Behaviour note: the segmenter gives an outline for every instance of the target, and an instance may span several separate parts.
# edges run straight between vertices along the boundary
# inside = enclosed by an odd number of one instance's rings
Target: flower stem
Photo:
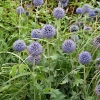
[[[48,66],[49,66],[49,78],[50,78],[51,75],[51,73],[50,73],[50,59],[49,59],[49,56],[50,54],[49,54],[49,42],[47,42],[47,56],[48,56]],[[49,86],[51,90],[51,81],[49,82]],[[49,79],[49,80],[51,80]]]

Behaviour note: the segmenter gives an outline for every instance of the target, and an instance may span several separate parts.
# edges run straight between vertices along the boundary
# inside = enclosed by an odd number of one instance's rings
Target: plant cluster
[[[99,100],[100,98],[100,39],[100,4],[98,7],[94,7],[91,3],[81,4],[81,1],[79,7],[75,8],[72,1],[71,3],[69,0],[54,0],[56,1],[40,0],[24,1],[22,2],[16,1],[8,1],[1,4],[5,7],[0,8],[0,12],[3,20],[2,21],[3,24],[0,24],[1,30],[2,35],[1,36],[3,43],[1,43],[1,57],[0,82],[0,100],[82,100]],[[72,15],[69,14],[70,10],[70,6],[74,6]],[[7,9],[4,5],[6,3],[12,4]],[[4,15],[2,11],[9,11],[7,16],[5,12]],[[7,36],[3,34],[7,31]],[[11,10],[11,6],[15,10]],[[4,20],[7,19],[7,21]]]

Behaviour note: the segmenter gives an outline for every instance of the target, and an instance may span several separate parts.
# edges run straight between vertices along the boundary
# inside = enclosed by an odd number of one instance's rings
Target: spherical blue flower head
[[[23,51],[26,47],[26,45],[24,41],[22,40],[16,40],[13,44],[13,49],[18,52],[19,52]]]
[[[28,61],[32,63],[33,64],[39,64],[41,60],[41,55],[33,56],[34,55],[29,55],[28,57]]]
[[[65,40],[62,45],[62,48],[63,52],[67,53],[71,53],[75,50],[76,46],[76,45],[73,40],[69,39],[70,40]]]
[[[77,14],[82,14],[82,8],[77,8],[76,11]]]
[[[85,30],[89,31],[93,29],[89,26],[84,26],[84,30]]]
[[[86,51],[84,51],[80,53],[78,59],[80,63],[84,65],[88,64],[91,60],[91,54],[88,52]]]
[[[95,61],[96,66],[100,66],[100,58],[97,58]]]
[[[100,96],[100,84],[98,85],[97,85],[95,89],[95,92],[99,98]]]
[[[95,17],[97,15],[94,10],[90,10],[88,14],[90,18],[91,17]]]
[[[41,31],[43,37],[48,38],[52,38],[56,33],[55,29],[52,25],[48,24],[47,24],[44,26],[43,27]]]
[[[32,30],[31,35],[32,38],[41,38],[42,37],[41,30],[37,29],[33,29],[35,30]]]
[[[100,49],[100,36],[98,36],[94,38],[93,43],[94,47],[98,49],[99,51]]]
[[[75,34],[71,36],[71,39],[74,41],[78,41],[79,39],[78,35],[75,35]]]
[[[38,42],[34,42],[32,43],[28,46],[28,50],[29,54],[32,54],[34,56],[40,55],[41,54],[43,50],[42,49],[42,45]]]
[[[82,8],[82,13],[89,13],[91,9],[91,6],[89,4],[85,4]]]
[[[20,14],[24,13],[24,8],[22,6],[18,6],[20,7],[17,7],[16,11],[19,15]]]
[[[29,11],[25,11],[25,15],[28,16],[30,15],[30,12]]]
[[[44,0],[33,0],[33,4],[36,6],[39,6],[43,4],[44,2]]]
[[[96,14],[100,14],[100,8],[95,8],[94,11]]]
[[[68,2],[67,3],[70,1],[68,0],[57,0],[64,3]]]
[[[77,32],[79,29],[80,28],[76,25],[71,25],[70,28],[70,32]]]
[[[69,4],[68,3],[59,2],[60,7],[65,7]]]
[[[68,4],[69,0],[60,0],[59,3],[60,6],[62,7],[66,7]]]
[[[64,17],[65,13],[64,9],[60,7],[56,7],[58,8],[54,8],[53,12],[53,16],[58,19],[60,19]]]

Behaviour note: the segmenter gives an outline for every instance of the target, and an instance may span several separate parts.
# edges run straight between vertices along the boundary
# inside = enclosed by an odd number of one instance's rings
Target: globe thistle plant
[[[90,53],[86,51],[84,51],[80,53],[78,57],[79,62],[84,65],[88,64],[91,60],[91,58],[92,58]]]
[[[98,66],[100,66],[100,58],[97,58],[95,61],[95,65]]]
[[[19,15],[20,14],[24,13],[24,8],[22,6],[18,6],[20,7],[17,7],[16,11]]]
[[[60,7],[56,7],[58,8],[54,8],[53,12],[53,16],[58,19],[60,19],[64,17],[65,13],[64,9]]]
[[[41,38],[42,37],[41,30],[39,29],[34,29],[33,31],[32,29],[31,36],[33,38]]]
[[[90,18],[91,17],[95,17],[97,15],[94,10],[90,10],[88,14]]]
[[[98,36],[94,38],[93,43],[94,47],[98,49],[99,51],[100,49],[100,36]]]
[[[82,7],[81,9],[80,7],[76,9],[76,13],[78,14],[82,14]]]
[[[71,53],[75,50],[76,46],[76,45],[73,40],[69,39],[67,40],[65,40],[62,45],[62,48],[63,52],[67,53]]]
[[[70,28],[70,32],[77,32],[79,29],[80,28],[76,25],[71,25]]]
[[[20,52],[26,49],[26,45],[24,41],[22,40],[16,40],[13,44],[13,49],[18,52]]]
[[[93,29],[89,26],[84,26],[84,30],[89,31]]]
[[[33,0],[33,4],[36,6],[39,6],[43,4],[44,2],[44,0]]]
[[[47,24],[45,25],[44,25],[41,31],[43,37],[47,38],[51,38],[54,37],[55,33],[56,35],[56,30],[55,29],[52,25],[48,24]]]
[[[28,50],[29,54],[32,54],[34,56],[40,55],[41,54],[43,50],[42,49],[42,45],[38,42],[33,42],[28,46]]]
[[[59,2],[60,7],[65,7],[69,4],[68,3]]]
[[[96,14],[100,14],[100,8],[95,8],[94,11]]]
[[[84,4],[82,8],[82,13],[89,13],[91,9],[91,6],[88,4]]]
[[[95,89],[95,92],[99,98],[100,96],[100,84],[98,84]]]
[[[62,7],[66,7],[68,4],[69,0],[59,0],[59,5]]]
[[[29,55],[28,57],[28,61],[32,63],[33,64],[39,64],[41,60],[41,55],[33,56],[34,55]]]
[[[25,15],[28,17],[30,14],[30,12],[29,11],[25,11]]]

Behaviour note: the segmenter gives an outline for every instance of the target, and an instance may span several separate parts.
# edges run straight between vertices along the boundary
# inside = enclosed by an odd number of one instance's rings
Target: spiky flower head
[[[76,13],[78,14],[82,14],[82,7],[81,9],[80,7],[76,9]]]
[[[68,4],[69,0],[59,0],[59,5],[62,7],[66,7]]]
[[[33,4],[36,6],[39,6],[43,4],[44,2],[44,0],[33,0]]]
[[[68,3],[59,2],[60,7],[65,7],[69,4]]]
[[[95,92],[99,98],[100,96],[100,84],[98,84],[95,89]]]
[[[16,11],[19,15],[20,14],[24,13],[24,8],[22,6],[18,6],[20,7],[17,7]]]
[[[67,40],[65,40],[62,45],[62,48],[63,52],[67,53],[71,53],[75,50],[76,46],[76,45],[73,40],[69,39]]]
[[[56,35],[56,30],[55,29],[52,25],[48,24],[47,24],[45,25],[44,25],[41,31],[43,37],[47,38],[51,38],[54,37],[55,33]]]
[[[71,39],[74,41],[78,41],[79,39],[78,35],[74,34],[71,36]]]
[[[96,14],[100,14],[100,8],[95,8],[94,11]]]
[[[99,51],[100,49],[100,36],[98,36],[94,38],[93,43],[94,47],[98,49]]]
[[[80,53],[78,57],[79,62],[84,65],[88,64],[91,60],[91,58],[92,58],[90,53],[86,51],[84,51]]]
[[[26,45],[24,41],[22,40],[16,40],[13,44],[13,49],[18,52],[20,52],[26,49]]]
[[[85,30],[89,31],[93,29],[89,26],[84,26],[84,30]]]
[[[60,19],[64,17],[65,13],[64,9],[60,7],[56,7],[58,8],[54,8],[53,12],[53,16],[58,19]]]
[[[39,64],[41,60],[41,55],[33,56],[34,55],[29,55],[28,57],[28,61],[32,63],[33,64]]]
[[[80,28],[76,25],[71,25],[70,28],[70,32],[77,32],[79,29]]]
[[[28,46],[28,50],[29,54],[32,54],[34,56],[40,55],[41,54],[43,50],[42,49],[42,45],[38,42],[33,42]]]
[[[84,4],[82,8],[82,13],[89,13],[91,9],[91,6],[88,4]]]
[[[31,37],[34,38],[41,38],[42,37],[41,30],[39,29],[35,29],[31,31]]]
[[[30,15],[30,12],[29,11],[25,11],[25,15],[28,16]]]
[[[90,18],[91,17],[95,17],[97,15],[94,10],[90,10],[88,14]]]
[[[98,66],[100,66],[100,58],[97,58],[95,61],[95,65]]]

